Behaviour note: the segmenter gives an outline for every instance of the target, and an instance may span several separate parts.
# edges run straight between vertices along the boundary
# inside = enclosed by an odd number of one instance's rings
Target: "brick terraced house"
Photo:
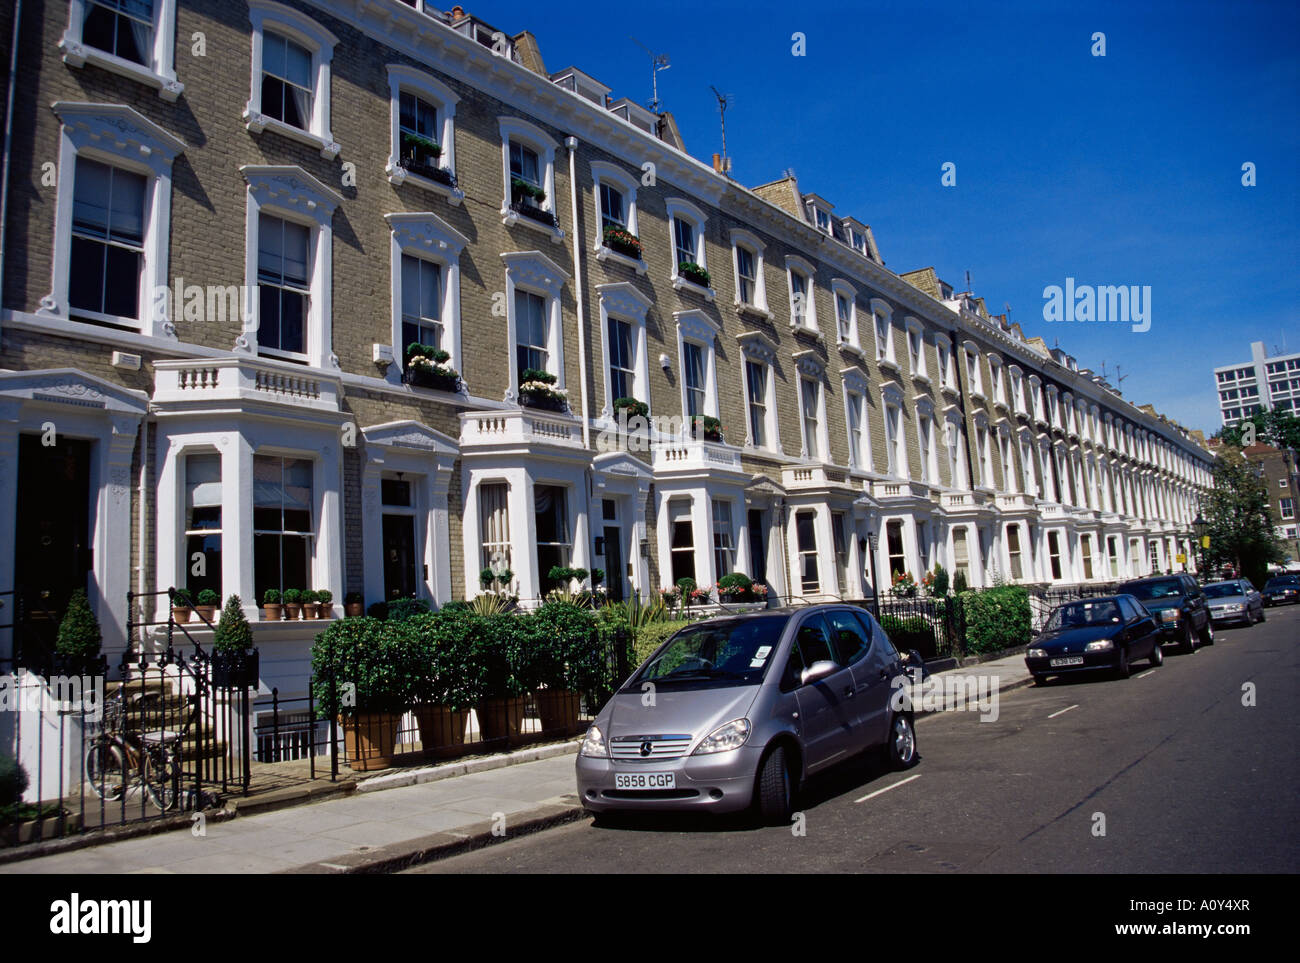
[[[111,654],[124,646],[128,593],[184,587],[240,594],[252,619],[265,589],[312,588],[364,594],[367,601],[414,595],[435,604],[480,593],[480,571],[508,569],[521,599],[543,596],[553,564],[604,569],[611,597],[650,593],[688,575],[704,586],[737,569],[767,583],[782,600],[869,595],[872,544],[879,581],[944,565],[978,587],[999,578],[1024,583],[1102,582],[1177,566],[1212,460],[1194,433],[1124,398],[1103,380],[925,269],[900,275],[886,268],[871,229],[788,177],[749,189],[686,153],[671,115],[650,113],[576,67],[548,73],[532,33],[507,34],[459,8],[444,12],[416,0],[27,0],[0,16],[0,36],[17,46],[5,160],[0,380],[0,590],[35,591],[56,608],[74,587],[87,587]],[[264,666],[302,662],[315,626],[255,623]],[[671,433],[663,419],[709,419],[705,433]]]

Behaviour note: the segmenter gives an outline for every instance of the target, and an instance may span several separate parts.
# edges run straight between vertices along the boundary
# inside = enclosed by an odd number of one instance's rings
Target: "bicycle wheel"
[[[121,747],[111,739],[104,737],[97,737],[88,748],[85,759],[85,777],[96,796],[102,799],[116,800],[123,794],[128,781],[126,771],[125,757]]]
[[[168,811],[175,806],[179,795],[179,772],[171,754],[165,746],[151,746],[146,750],[144,764],[144,781],[146,793],[150,801],[155,807],[164,812]]]

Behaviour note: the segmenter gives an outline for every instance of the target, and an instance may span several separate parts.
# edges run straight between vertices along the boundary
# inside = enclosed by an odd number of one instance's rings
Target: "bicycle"
[[[85,753],[85,773],[94,794],[103,800],[119,800],[134,787],[142,790],[153,806],[163,812],[171,810],[179,799],[181,770],[177,749],[197,715],[197,705],[192,703],[180,729],[133,730],[127,727],[124,684],[119,684],[117,691],[104,705],[101,731],[92,740]],[[162,697],[136,693],[132,697],[134,703],[141,708],[141,719],[163,718],[164,703],[154,707],[151,703],[163,703]]]

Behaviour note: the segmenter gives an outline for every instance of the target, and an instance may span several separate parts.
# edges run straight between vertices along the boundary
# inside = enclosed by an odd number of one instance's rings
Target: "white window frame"
[[[858,327],[857,298],[857,289],[844,278],[834,278],[831,283],[832,303],[834,310],[836,341],[837,347],[850,350],[857,354],[862,355],[861,340]],[[840,298],[847,304],[848,318],[842,322],[840,316]]]
[[[972,487],[964,450],[964,439],[958,414],[947,413],[944,420],[944,439],[945,457],[948,462],[950,487],[957,490],[968,490]]]
[[[332,56],[339,39],[334,34],[299,11],[271,0],[248,0],[252,34],[251,79],[250,96],[242,115],[247,131],[257,134],[270,130],[316,148],[324,159],[333,160],[341,151],[340,145],[334,141],[331,129],[330,97]],[[261,98],[264,33],[266,29],[285,35],[311,52],[313,61],[313,82],[312,115],[308,129],[303,130],[268,116],[262,112]]]
[[[155,89],[159,97],[166,102],[175,102],[184,91],[184,84],[179,81],[175,71],[174,54],[176,46],[176,0],[153,0],[153,42],[150,65],[141,65],[85,43],[83,39],[84,20],[91,0],[69,0],[68,26],[57,44],[63,60],[70,67],[79,68],[88,63],[115,74],[137,81]]]
[[[990,369],[991,390],[992,400],[995,405],[1007,409],[1005,377],[1002,358],[989,352],[987,358]]]
[[[51,286],[50,293],[41,299],[37,314],[72,321],[69,307],[71,250],[75,200],[75,172],[78,155],[145,176],[143,257],[138,304],[139,318],[95,318],[155,337],[176,338],[175,319],[167,315],[169,299],[155,296],[169,289],[168,273],[173,159],[187,148],[185,143],[126,105],[58,101],[51,108],[61,123],[59,145]]]
[[[942,390],[957,392],[954,368],[954,354],[951,341],[947,336],[937,333],[934,337],[934,342],[936,353],[936,365],[938,370],[940,386]]]
[[[892,385],[886,385],[882,390],[882,412],[884,420],[885,443],[887,458],[885,469],[890,476],[902,479],[910,479],[910,463],[907,453],[904,398],[898,389]]]
[[[593,252],[599,262],[609,261],[634,268],[638,276],[644,276],[649,269],[644,259],[644,241],[642,258],[635,259],[607,247],[603,240],[604,230],[603,205],[601,197],[602,184],[616,188],[623,196],[625,207],[626,230],[640,240],[637,195],[638,180],[614,164],[602,161],[592,161],[590,165],[593,181],[593,199],[596,229],[593,233]]]
[[[768,305],[765,283],[765,248],[760,238],[751,232],[741,229],[733,229],[730,233],[734,278],[736,294],[734,305],[738,312],[753,314],[765,319],[770,319],[771,315]],[[753,296],[750,301],[743,301],[740,297],[740,272],[739,253],[742,248],[748,251],[754,260]]]
[[[921,480],[929,484],[937,484],[939,476],[934,440],[935,413],[932,404],[927,401],[916,403],[916,428],[918,444],[919,460],[921,467]]]
[[[245,165],[240,169],[248,185],[245,240],[247,298],[244,327],[235,344],[235,350],[266,357],[274,357],[305,362],[311,366],[339,368],[339,361],[332,351],[332,215],[342,198],[299,166]],[[307,318],[306,351],[300,354],[261,348],[257,341],[260,307],[258,271],[259,215],[264,212],[305,226],[311,231],[309,292],[310,308]]]
[[[926,361],[924,328],[920,321],[914,317],[909,316],[904,319],[905,335],[909,366],[911,370],[911,378],[929,384],[928,366]],[[916,351],[913,359],[913,337],[915,337]]]
[[[1023,370],[1018,365],[1009,365],[1006,370],[1010,380],[1011,399],[1010,407],[1017,414],[1027,414],[1024,392],[1025,382]]]
[[[684,422],[688,417],[685,348],[687,341],[702,349],[705,373],[704,396],[705,416],[720,418],[719,410],[716,355],[716,340],[719,330],[715,323],[703,311],[689,310],[674,313],[677,335],[677,342],[680,377],[680,409]]]
[[[859,370],[855,368],[843,369],[841,374],[845,411],[846,434],[848,438],[849,468],[866,472],[873,471],[873,455],[871,445],[868,383]],[[853,420],[849,412],[856,403],[859,407],[860,415],[857,433],[856,446],[858,450],[858,458],[854,458]]]
[[[464,376],[460,308],[460,281],[459,258],[469,240],[432,212],[413,212],[384,214],[391,233],[391,282],[393,366],[399,373],[404,366],[406,345],[402,341],[402,316],[401,261],[404,254],[437,264],[442,268],[443,286],[440,323],[443,327],[443,349],[450,355],[449,364]]]
[[[896,358],[893,317],[893,306],[881,298],[870,298],[870,307],[872,318],[872,332],[873,340],[876,344],[875,360],[880,367],[890,369],[901,375],[901,369]],[[882,321],[884,325],[886,334],[884,346],[879,344],[879,327]]]
[[[738,337],[741,348],[743,394],[745,401],[746,447],[783,454],[779,436],[779,421],[776,408],[775,365],[777,357],[776,347],[759,333],[750,332]],[[767,444],[759,446],[754,443],[751,427],[751,406],[747,368],[743,366],[749,363],[759,364],[764,372],[764,413],[763,426]]]
[[[602,377],[605,393],[605,409],[601,416],[616,419],[613,404],[616,399],[609,376],[610,366],[610,351],[608,327],[610,317],[631,325],[634,357],[632,371],[633,397],[649,406],[651,401],[646,324],[647,313],[653,302],[629,282],[617,282],[599,285],[595,288],[599,301],[600,338],[602,353]]]
[[[795,331],[806,331],[814,333],[821,339],[821,334],[817,318],[815,290],[815,268],[811,263],[797,256],[789,255],[786,259],[787,287],[789,293],[790,317],[790,328]],[[803,312],[803,323],[799,322],[794,299],[795,293],[793,278],[796,273],[803,278],[806,289],[806,299]]]
[[[562,300],[563,290],[571,276],[565,270],[538,251],[504,253],[500,256],[505,264],[509,379],[504,400],[513,403],[517,401],[520,371],[518,370],[517,355],[515,293],[520,290],[536,294],[544,300],[548,319],[547,344],[549,366],[547,370],[556,375],[556,387],[562,389],[566,385],[564,349]]]
[[[538,155],[542,184],[547,197],[537,206],[558,218],[559,208],[555,185],[555,156],[558,148],[556,142],[540,127],[517,117],[499,116],[498,121],[501,143],[503,197],[501,211],[502,223],[507,226],[526,226],[549,237],[552,243],[560,244],[566,236],[562,228],[551,226],[521,215],[512,208],[512,195],[510,165],[510,146],[513,141],[528,146]]]
[[[385,168],[385,173],[390,183],[397,186],[409,183],[444,197],[453,206],[460,205],[466,193],[461,189],[444,184],[410,171],[398,163],[401,154],[400,141],[400,97],[403,92],[412,93],[433,105],[439,113],[440,143],[439,167],[455,176],[455,113],[459,98],[448,86],[425,72],[400,64],[388,64],[386,68],[389,82],[390,112],[390,153]]]
[[[984,390],[980,352],[977,345],[970,341],[962,344],[962,361],[966,368],[966,373],[969,384],[969,392],[972,399],[982,402],[986,398]]]
[[[683,260],[678,253],[675,221],[684,220],[691,225],[695,234],[696,246],[694,261],[698,266],[708,272],[706,234],[707,219],[702,210],[687,200],[680,198],[668,198],[665,203],[668,222],[671,259],[671,266],[670,278],[674,289],[680,291],[684,288],[703,293],[707,301],[712,302],[715,297],[715,291],[711,286],[705,287],[679,274],[678,265]]]

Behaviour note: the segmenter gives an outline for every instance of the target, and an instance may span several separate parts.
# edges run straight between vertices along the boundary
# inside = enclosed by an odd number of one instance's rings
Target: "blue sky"
[[[1212,367],[1248,358],[1251,340],[1300,350],[1300,190],[1300,5],[1290,2],[1110,4],[916,2],[852,4],[653,3],[592,6],[553,0],[539,19],[534,4],[502,0],[466,9],[506,32],[534,31],[549,71],[575,64],[613,88],[613,96],[650,100],[649,58],[630,38],[670,55],[672,68],[659,74],[661,101],[675,115],[691,154],[704,159],[720,148],[717,105],[710,84],[735,98],[727,113],[727,140],[737,180],[752,187],[793,168],[801,185],[872,226],[888,267],[899,272],[930,265],[960,290],[966,271],[994,314],[1009,302],[1013,320],[1074,354],[1082,366],[1124,370],[1124,396],[1209,433],[1219,427]],[[1044,322],[1043,289],[1068,277],[1082,284],[1150,285],[1152,330],[1135,334],[1130,326]],[[956,164],[957,186],[941,187],[941,165]],[[1092,34],[1105,32],[1106,57],[1091,56]],[[1257,186],[1242,186],[1242,163],[1256,164]],[[794,32],[806,35],[806,57],[791,55]]]

